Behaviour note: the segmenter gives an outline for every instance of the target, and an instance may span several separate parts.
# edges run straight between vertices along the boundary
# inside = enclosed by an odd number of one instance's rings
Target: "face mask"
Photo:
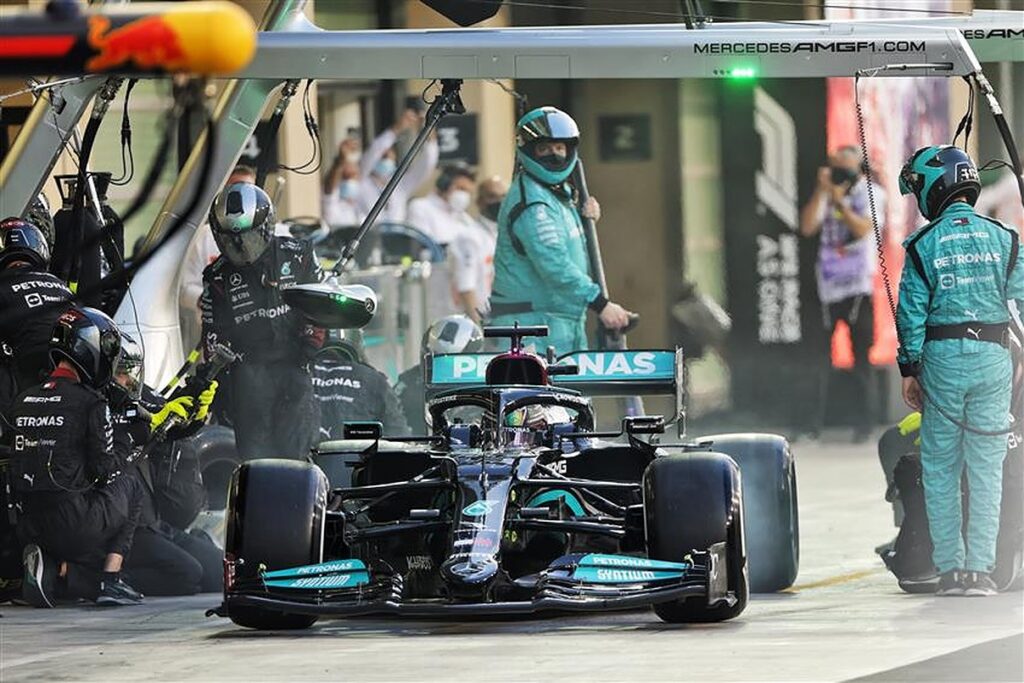
[[[470,206],[472,201],[472,197],[470,192],[463,190],[453,190],[448,199],[449,206],[456,212],[465,212]]]
[[[501,201],[489,203],[480,208],[480,212],[482,216],[490,220],[497,222],[501,205]]]
[[[389,157],[385,157],[378,161],[373,170],[373,174],[385,179],[389,179],[394,173],[396,169],[396,164],[394,160]]]
[[[354,199],[358,193],[359,187],[359,181],[354,179],[341,181],[338,192],[341,199]]]

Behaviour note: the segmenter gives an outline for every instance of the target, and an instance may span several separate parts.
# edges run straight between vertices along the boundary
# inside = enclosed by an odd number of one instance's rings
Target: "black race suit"
[[[313,389],[320,406],[321,419],[320,430],[320,441],[341,439],[343,435],[343,424],[347,421],[376,421],[382,423],[384,435],[400,436],[409,434],[410,430],[395,394],[384,375],[375,369],[365,364],[321,357],[316,360],[312,372]]]
[[[415,365],[399,375],[395,389],[402,409],[406,419],[414,434],[421,435],[429,433],[425,418],[425,390],[423,380],[423,371],[421,365]]]
[[[40,382],[51,367],[48,355],[49,340],[56,320],[70,305],[72,293],[63,281],[48,272],[35,270],[27,266],[15,266],[0,271],[0,342],[6,343],[14,355],[10,366],[13,372],[18,392],[24,391]]]
[[[23,542],[38,544],[57,558],[92,566],[101,565],[106,553],[128,555],[142,507],[142,491],[137,478],[123,471],[125,464],[115,451],[111,418],[106,399],[98,392],[62,375],[53,377],[17,396],[11,410],[13,432],[11,470],[14,489],[23,511],[18,524]]]
[[[160,493],[166,490],[192,489],[191,482],[178,480],[192,477],[189,468],[177,469],[175,459],[180,446],[177,440],[187,438],[201,427],[201,423],[191,423],[169,429],[166,440],[149,448],[147,457],[140,459],[132,469],[143,491],[143,505],[131,552],[127,559],[125,567],[133,586],[147,595],[183,595],[222,590],[222,553],[208,537],[190,534],[162,519]],[[112,410],[115,450],[125,456],[144,447],[151,437],[150,415],[159,411],[166,402],[162,397],[145,387],[139,403],[127,401]],[[194,509],[183,514],[191,520],[198,513],[202,503],[200,499]],[[199,494],[203,493],[199,481]]]
[[[284,303],[279,289],[290,285],[320,281],[321,272],[311,245],[288,237],[276,236],[262,258],[250,266],[236,267],[221,256],[204,270],[202,294],[199,303],[202,319],[202,340],[209,358],[215,343],[226,342],[234,352],[242,354],[242,360],[231,368],[227,380],[229,397],[227,414],[234,427],[237,450],[243,459],[304,456],[314,443],[320,423],[308,369],[311,347],[304,339],[305,325],[300,315]]]

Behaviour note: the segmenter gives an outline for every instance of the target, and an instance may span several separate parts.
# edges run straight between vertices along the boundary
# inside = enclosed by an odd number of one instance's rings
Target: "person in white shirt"
[[[379,135],[360,158],[360,184],[357,204],[363,215],[367,215],[397,168],[395,145],[400,135],[407,131],[416,131],[422,124],[422,116],[414,109],[406,109],[396,123]],[[414,159],[376,221],[404,223],[406,219],[408,200],[436,169],[439,157],[439,149],[436,136],[432,135]]]
[[[1012,170],[1007,170],[998,181],[983,188],[975,207],[976,213],[993,217],[1006,225],[1014,227],[1019,231],[1024,232],[1024,206],[1022,206],[1020,191]]]
[[[366,216],[366,212],[362,210],[359,200],[361,184],[359,178],[358,166],[353,162],[345,162],[340,168],[338,181],[335,185],[333,190],[324,194],[322,198],[322,217],[325,223],[330,226],[350,226],[359,225]]]
[[[454,295],[457,303],[464,313],[479,324],[487,312],[486,308],[490,296],[494,273],[493,261],[496,244],[498,211],[508,190],[507,184],[498,176],[493,176],[482,181],[477,188],[477,208],[480,214],[472,226],[460,231],[449,245],[448,249]]]
[[[444,166],[435,182],[435,189],[428,196],[412,200],[409,205],[408,216],[408,223],[442,245],[449,245],[458,233],[465,229],[473,226],[475,222],[468,212],[472,204],[473,192],[475,188],[475,173],[468,165],[460,162]]]
[[[350,129],[349,134],[339,145],[338,152],[330,169],[324,180],[321,202],[321,212],[324,223],[331,226],[348,226],[360,224],[366,214],[360,207],[360,176],[359,163],[362,153],[360,142],[354,134],[354,129]]]

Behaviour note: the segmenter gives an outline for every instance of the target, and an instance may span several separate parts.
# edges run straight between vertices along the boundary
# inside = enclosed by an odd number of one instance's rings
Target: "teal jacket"
[[[994,324],[1010,321],[1008,300],[1015,300],[1019,311],[1024,301],[1024,264],[1020,263],[1021,248],[1018,233],[995,220],[976,214],[971,206],[962,202],[955,202],[934,221],[914,232],[903,244],[907,253],[900,286],[897,320],[901,341],[898,359],[904,374],[913,374],[921,360],[927,327],[976,322]]]
[[[491,298],[492,305],[529,303],[534,311],[568,317],[583,317],[587,306],[600,296],[600,288],[590,276],[585,238],[580,217],[567,186],[552,188],[541,184],[528,175],[520,171],[513,180],[510,190],[503,202],[498,217],[498,233],[494,264],[495,272]]]

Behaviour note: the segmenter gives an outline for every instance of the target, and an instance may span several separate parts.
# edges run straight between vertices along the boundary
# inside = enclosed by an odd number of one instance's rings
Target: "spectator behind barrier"
[[[478,186],[477,205],[479,215],[471,224],[457,233],[449,246],[449,261],[452,272],[452,285],[457,301],[463,312],[479,324],[487,314],[487,307],[494,276],[494,256],[497,234],[497,224],[496,220],[501,203],[508,191],[508,186],[500,177],[494,176],[482,181]]]
[[[360,175],[359,208],[364,215],[368,213],[397,168],[397,152],[395,147],[401,135],[415,133],[423,124],[422,115],[412,108],[407,108],[393,125],[378,136],[360,158]],[[434,171],[438,163],[439,149],[436,137],[432,135],[413,161],[378,218],[382,221],[402,223],[406,221],[408,200]]]

